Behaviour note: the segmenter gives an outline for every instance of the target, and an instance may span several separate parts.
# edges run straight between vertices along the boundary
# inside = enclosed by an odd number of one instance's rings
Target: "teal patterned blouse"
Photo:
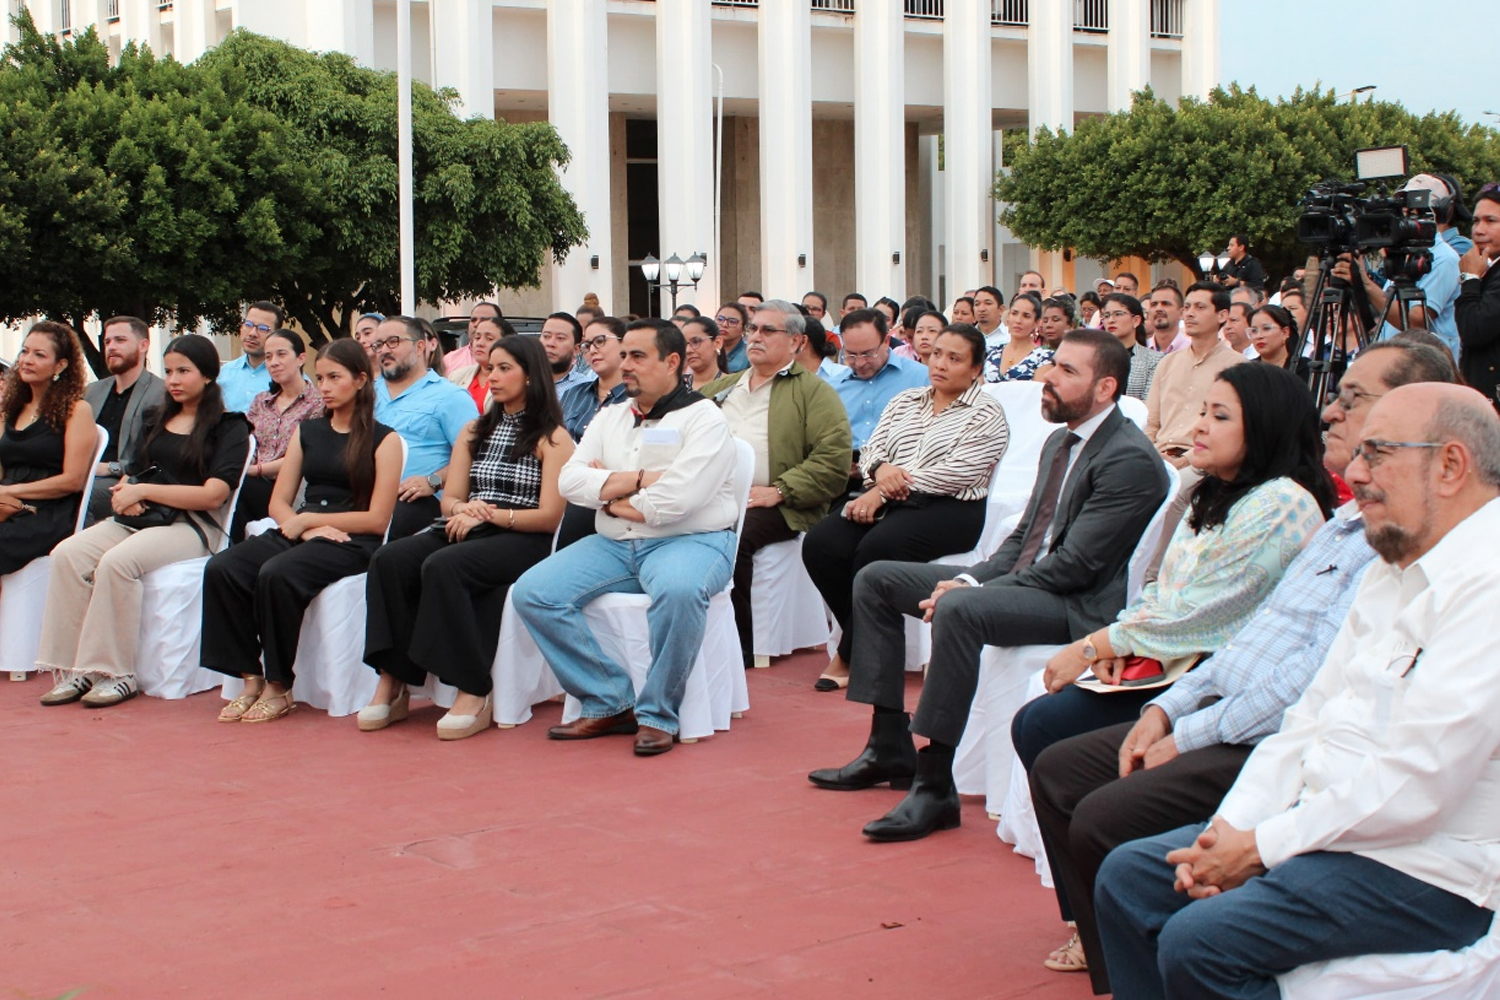
[[[1290,478],[1278,478],[1253,489],[1232,507],[1223,525],[1194,534],[1185,515],[1176,529],[1164,557],[1157,580],[1147,585],[1136,602],[1123,610],[1108,630],[1109,641],[1118,656],[1136,655],[1162,660],[1217,651],[1248,622],[1258,607],[1277,585],[1285,570],[1325,519],[1313,496]]]

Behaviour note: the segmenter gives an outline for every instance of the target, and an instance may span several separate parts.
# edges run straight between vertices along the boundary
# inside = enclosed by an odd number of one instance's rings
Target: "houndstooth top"
[[[480,454],[475,457],[470,470],[470,500],[478,500],[505,508],[538,509],[542,479],[541,462],[534,453],[514,460],[511,453],[520,430],[521,418],[519,414],[502,413],[496,426]]]

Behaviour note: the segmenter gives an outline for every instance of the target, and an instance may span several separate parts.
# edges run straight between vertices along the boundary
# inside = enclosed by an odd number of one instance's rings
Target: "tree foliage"
[[[131,44],[111,67],[107,50],[92,28],[68,43],[41,34],[24,7],[15,21],[21,34],[0,67],[0,240],[0,316],[11,321],[40,313],[67,319],[81,331],[84,317],[131,313],[157,323],[231,322],[244,302],[266,297],[281,302],[317,343],[348,332],[355,314],[371,308],[393,313],[399,304],[395,75],[362,68],[342,54],[315,55],[267,38],[239,31],[199,61],[186,66]],[[488,294],[493,288],[536,284],[548,253],[559,259],[587,237],[582,217],[556,177],[568,154],[550,125],[458,120],[452,110],[453,94],[415,85],[413,93],[417,291],[424,301]],[[85,343],[91,365],[103,371],[98,345]]]
[[[1185,97],[1176,109],[1147,91],[1136,94],[1131,110],[1079,122],[1073,134],[1040,129],[1030,142],[1008,151],[1009,169],[998,177],[994,196],[1008,204],[1001,219],[1020,239],[1046,250],[1071,248],[1083,256],[1111,259],[1129,256],[1180,261],[1197,274],[1197,253],[1222,248],[1231,233],[1243,232],[1270,273],[1286,275],[1307,257],[1309,249],[1294,239],[1300,201],[1313,184],[1328,178],[1353,179],[1356,149],[1403,144],[1409,147],[1412,170],[1454,174],[1470,198],[1481,184],[1500,177],[1500,147],[1491,128],[1464,125],[1454,112],[1418,116],[1392,102],[1339,103],[1331,91],[1301,91],[1273,102],[1233,85],[1215,90],[1207,102]]]

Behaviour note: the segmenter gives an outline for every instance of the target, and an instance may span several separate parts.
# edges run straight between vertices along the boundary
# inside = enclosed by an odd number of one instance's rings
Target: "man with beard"
[[[871,733],[864,751],[845,767],[814,770],[808,780],[827,790],[858,790],[884,783],[912,790],[887,816],[865,826],[864,833],[876,841],[910,840],[959,825],[959,802],[952,775],[953,753],[963,733],[977,685],[983,645],[1067,644],[1110,622],[1125,605],[1130,554],[1167,492],[1167,477],[1153,445],[1116,405],[1129,376],[1130,356],[1115,337],[1103,331],[1076,330],[1062,338],[1051,369],[1041,374],[1044,418],[1067,425],[1053,433],[1042,449],[1037,480],[1021,522],[990,560],[956,574],[951,566],[883,561],[868,565],[855,579],[852,662],[847,698],[874,706]],[[915,717],[904,713],[905,651],[903,615],[923,616],[933,624],[932,657]],[[930,744],[918,755],[910,731],[929,738]]]
[[[117,316],[106,320],[103,326],[103,347],[106,366],[113,379],[99,379],[86,389],[84,398],[93,412],[97,424],[109,432],[109,441],[94,474],[87,518],[89,523],[112,516],[110,489],[124,476],[140,442],[145,419],[160,409],[164,396],[164,382],[144,367],[149,344],[149,327],[143,320],[130,316]]]
[[[396,315],[382,322],[375,336],[376,361],[382,376],[376,380],[375,419],[395,430],[407,444],[407,458],[389,533],[390,541],[410,536],[441,517],[439,494],[455,442],[475,413],[474,402],[467,392],[427,367],[426,353],[431,327],[420,319]]]
[[[1146,303],[1148,318],[1148,346],[1160,354],[1169,354],[1189,346],[1190,340],[1182,328],[1183,296],[1175,284],[1162,283],[1155,288]]]
[[[571,314],[566,312],[554,312],[544,321],[539,338],[554,374],[556,391],[560,398],[565,390],[588,379],[587,370],[580,372],[577,366],[583,334],[582,324]]]

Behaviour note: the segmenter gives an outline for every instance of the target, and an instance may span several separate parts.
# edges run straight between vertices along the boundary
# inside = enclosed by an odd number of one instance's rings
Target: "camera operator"
[[[1425,293],[1425,303],[1410,310],[1403,325],[1398,318],[1398,301],[1394,295],[1386,299],[1393,282],[1378,285],[1366,270],[1362,258],[1355,261],[1374,315],[1384,319],[1383,327],[1369,339],[1374,340],[1388,339],[1404,328],[1424,327],[1443,340],[1456,357],[1459,353],[1459,337],[1455,317],[1455,305],[1459,290],[1459,256],[1445,240],[1438,238],[1432,243],[1432,270],[1416,282],[1416,287]],[[1431,192],[1431,206],[1437,215],[1444,216],[1452,197],[1450,189],[1443,181],[1429,174],[1420,174],[1411,178],[1402,190],[1426,190]],[[1340,255],[1331,272],[1336,279],[1351,280],[1351,254]]]
[[[1500,278],[1495,277],[1500,268],[1491,266],[1492,255],[1500,258],[1500,185],[1490,184],[1481,189],[1474,210],[1473,237],[1475,244],[1460,260],[1461,290],[1456,308],[1457,325],[1462,346],[1460,370],[1465,381],[1480,392],[1500,410]]]

